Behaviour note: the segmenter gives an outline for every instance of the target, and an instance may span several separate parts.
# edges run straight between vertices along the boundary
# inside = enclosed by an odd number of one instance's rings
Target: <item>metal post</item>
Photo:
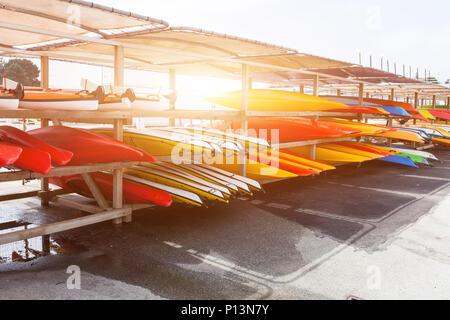
[[[319,81],[319,77],[318,75],[314,75],[313,78],[313,94],[314,96],[318,96]]]
[[[393,101],[394,100],[394,96],[395,92],[394,88],[391,88],[390,100]]]
[[[43,88],[49,88],[49,57],[47,56],[41,56],[41,77],[40,86]]]
[[[341,96],[341,93],[342,95],[341,89],[337,89],[337,96]]]
[[[415,109],[417,109],[419,104],[419,96],[418,92],[415,92],[414,95],[415,99],[414,101],[414,105]]]
[[[304,94],[304,84],[300,84],[299,88],[299,92],[302,94]]]
[[[242,92],[241,115],[241,134],[246,136],[247,134],[248,123],[247,118],[248,105],[249,89],[249,74],[248,65],[242,63]],[[240,174],[245,177],[247,173],[246,158],[246,150],[242,150],[239,155],[240,159]]]
[[[432,100],[432,108],[435,109],[436,105],[436,95],[433,95]]]
[[[174,69],[170,69],[169,74],[169,88],[174,91],[176,90],[176,74]],[[170,103],[169,110],[175,110],[175,101],[171,101]],[[175,126],[175,118],[170,118],[169,121],[169,126]]]

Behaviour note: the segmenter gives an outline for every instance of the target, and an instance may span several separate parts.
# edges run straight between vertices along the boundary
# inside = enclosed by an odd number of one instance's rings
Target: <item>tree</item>
[[[2,75],[6,75],[7,78],[17,82],[21,83],[25,86],[39,86],[40,82],[37,78],[39,77],[40,71],[38,67],[31,61],[27,59],[12,59],[5,63],[2,59],[0,62],[0,72]]]

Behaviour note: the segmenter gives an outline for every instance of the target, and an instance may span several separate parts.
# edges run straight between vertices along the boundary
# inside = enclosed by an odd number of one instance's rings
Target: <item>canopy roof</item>
[[[314,75],[319,75],[321,86],[338,87],[354,90],[356,84],[363,83],[379,90],[395,85],[407,90],[423,90],[425,83],[390,73],[345,62],[302,53],[295,50],[261,42],[198,29],[183,27],[169,27],[167,22],[79,0],[21,0],[0,0],[0,49],[4,55],[37,56],[48,56],[53,59],[110,66],[114,66],[114,46],[122,46],[124,50],[124,60],[125,68],[159,71],[175,70],[180,73],[188,74],[229,77],[239,77],[242,70],[241,63],[249,65],[250,76],[257,81],[265,81],[282,85],[311,84]],[[437,94],[450,94],[448,89],[435,85],[428,90],[436,90]]]

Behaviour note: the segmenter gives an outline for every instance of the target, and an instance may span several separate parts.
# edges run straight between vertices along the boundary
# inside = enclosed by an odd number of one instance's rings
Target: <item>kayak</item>
[[[133,176],[128,174],[124,174],[124,179],[137,183],[144,186],[158,189],[169,193],[171,197],[175,202],[189,206],[200,207],[204,204],[200,197],[196,194],[185,190],[169,186],[155,182],[146,180],[138,177]]]
[[[389,100],[378,99],[372,98],[365,98],[364,101],[366,101],[370,103],[374,103],[385,106],[398,107],[399,107],[405,110],[415,119],[423,120],[427,121],[427,118],[425,117],[417,110],[415,108],[412,104],[404,102]]]
[[[436,120],[436,116],[435,118],[428,110],[417,110],[427,119],[432,120]]]
[[[352,154],[369,158],[373,160],[374,159],[385,157],[387,155],[383,155],[378,152],[374,152],[367,150],[363,150],[362,148],[358,148],[346,145],[329,143],[331,144],[322,144],[321,143],[320,148],[328,149]]]
[[[156,159],[147,153],[134,147],[108,137],[97,134],[87,130],[62,126],[50,126],[29,131],[29,134],[49,144],[59,148],[67,150],[73,153],[72,160],[67,164],[74,165],[81,165],[91,163],[104,163],[109,162],[132,161],[152,162]]]
[[[130,110],[131,108],[131,103],[129,99],[127,98],[116,96],[106,96],[103,100],[99,102],[98,106],[98,110],[105,111],[113,111]]]
[[[8,142],[25,146],[31,148],[35,148],[49,153],[51,157],[52,161],[55,165],[65,165],[72,159],[73,153],[69,151],[52,146],[37,138],[21,130],[14,127],[8,126],[0,126],[0,140]]]
[[[30,109],[47,110],[98,110],[98,99],[95,95],[89,94],[64,92],[56,90],[32,90],[26,89],[24,93],[24,97],[20,100],[19,105],[20,108]]]
[[[355,129],[361,131],[358,133],[354,135],[369,135],[386,132],[396,131],[396,129],[391,128],[383,126],[376,125],[363,123],[361,122],[356,122],[348,120],[335,118],[325,118],[321,121],[331,122],[330,123],[336,124]]]
[[[154,167],[153,168],[137,166],[125,171],[125,173],[130,175],[144,179],[148,181],[151,181],[163,184],[169,186],[174,187],[192,192],[198,195],[204,201],[216,201],[221,202],[228,203],[228,201],[225,197],[219,190],[213,189],[197,183],[187,180],[182,177],[168,174],[164,171],[165,170],[161,171]]]
[[[0,142],[0,167],[1,167],[12,164],[17,160],[22,152],[22,148],[18,146],[13,145],[6,143]]]
[[[393,155],[388,157],[377,159],[378,160],[388,162],[405,165],[408,166],[416,168],[418,168],[418,167],[410,158],[406,157],[402,157],[398,155]]]
[[[203,186],[211,190],[215,190],[220,191],[225,199],[230,198],[231,194],[230,190],[218,184],[212,183],[206,180],[189,174],[180,170],[175,170],[171,168],[165,166],[160,163],[147,163],[139,166],[143,168],[148,168],[157,170],[162,173],[167,177],[174,177]]]
[[[337,169],[334,166],[315,160],[310,159],[306,157],[301,156],[292,152],[287,149],[282,149],[277,153],[273,150],[271,150],[271,154],[275,156],[277,156],[281,159],[291,160],[297,162],[303,163],[311,168],[315,168],[321,171],[325,171]]]
[[[283,143],[286,142],[312,140],[331,138],[341,137],[361,132],[362,131],[352,128],[348,128],[344,126],[322,121],[300,118],[289,118],[285,117],[281,118],[252,117],[248,119],[248,128],[257,131],[256,134],[261,138],[265,138],[272,143],[277,142]],[[232,123],[232,129],[235,130],[240,129],[241,124],[239,120]],[[277,130],[277,132],[273,132],[272,130]]]
[[[51,157],[49,153],[38,149],[23,146],[19,146],[22,150],[17,160],[12,165],[23,170],[27,170],[39,173],[46,175],[50,173],[51,169]]]
[[[433,138],[432,141],[434,143],[446,146],[450,146],[450,139],[442,138]]]
[[[425,132],[429,132],[426,130],[433,130],[438,132],[439,133],[434,135],[441,135],[441,136],[446,138],[450,138],[450,132],[442,128],[436,126],[432,126],[428,125],[427,126],[423,125],[417,125],[411,128],[418,128],[423,129]],[[433,131],[430,131],[431,134],[433,134]]]
[[[210,166],[202,164],[198,165],[197,166],[197,167],[201,167],[205,170],[213,171],[214,172],[222,175],[242,182],[247,184],[253,191],[257,191],[258,192],[262,190],[262,188],[260,184],[255,180],[239,175],[231,173],[227,171],[223,170]]]
[[[428,109],[428,110],[434,117],[445,120],[450,120],[450,113],[445,110]]]
[[[390,113],[381,108],[374,107],[358,106],[351,106],[345,108],[330,110],[326,110],[329,112],[344,112],[355,113],[368,114],[387,115]]]
[[[298,93],[280,90],[252,89],[254,90],[249,90],[248,101],[248,111],[283,111],[290,112],[313,111],[322,111],[348,107],[346,105],[326,99],[309,95]],[[224,106],[236,109],[241,109],[242,99],[242,91],[241,90],[230,92],[218,97],[210,97],[205,99],[205,100]]]
[[[137,96],[135,101],[131,103],[131,109],[135,110],[139,110],[146,111],[144,110],[154,111],[158,111],[165,110],[169,109],[169,101],[162,101],[144,97],[141,97]]]
[[[331,149],[323,148],[317,145],[316,150],[316,159],[319,161],[324,162],[328,164],[335,165],[339,164],[356,163],[372,160],[372,158],[364,156],[353,154],[346,152]],[[302,146],[300,147],[295,147],[287,149],[292,153],[307,157],[310,156],[311,146]]]
[[[231,193],[229,189],[222,186],[218,184],[212,183],[206,180],[187,173],[181,170],[177,170],[169,167],[164,166],[162,162],[157,162],[155,163],[146,163],[141,165],[140,167],[157,169],[159,171],[164,172],[165,175],[170,177],[172,176],[181,178],[184,180],[196,183],[214,190],[217,190],[221,192],[223,196],[227,199],[231,197]]]
[[[344,146],[360,150],[371,153],[380,155],[385,157],[388,156],[393,155],[399,153],[397,152],[392,150],[392,151],[377,149],[373,148],[371,144],[367,144],[358,142],[337,142],[333,144],[335,144]]]
[[[425,157],[416,154],[412,154],[407,152],[402,152],[398,154],[397,155],[401,157],[406,157],[410,159],[415,163],[420,164],[431,165]]]
[[[172,156],[173,153],[184,159],[185,154],[190,159],[193,154],[208,154],[214,152],[214,148],[209,144],[200,140],[187,137],[179,133],[170,133],[153,130],[138,131],[131,129],[126,129],[123,133],[123,141],[127,144],[141,149],[148,152],[155,156]],[[113,133],[113,130],[108,128],[99,128],[92,131],[112,137]]]
[[[205,181],[213,185],[218,185],[222,188],[227,189],[230,195],[236,195],[239,191],[237,185],[235,184],[237,180],[233,179],[234,178],[229,179],[226,177],[221,175],[217,176],[213,176],[209,174],[191,170],[187,167],[185,165],[181,166],[176,165],[169,163],[163,162],[159,162],[155,164],[166,169],[169,169],[185,176],[190,177],[194,177]],[[225,193],[222,189],[221,192]],[[246,185],[248,189],[248,185]]]
[[[19,106],[19,98],[13,93],[6,92],[4,91],[0,91],[0,109],[17,109]]]
[[[134,182],[124,177],[123,182],[123,202],[130,204],[134,204],[153,203],[161,206],[168,207],[173,203],[170,195],[168,192]],[[57,185],[63,188],[69,187],[71,191],[89,197],[93,197],[87,185],[81,175],[72,175],[58,178],[50,178],[49,182]],[[113,201],[113,174],[102,172],[91,173],[92,177],[98,186],[106,200]]]
[[[418,134],[412,132],[400,131],[392,131],[394,132],[389,132],[377,134],[372,134],[373,136],[387,138],[398,140],[401,140],[414,142],[421,143],[425,143],[425,141],[421,138],[420,138]]]

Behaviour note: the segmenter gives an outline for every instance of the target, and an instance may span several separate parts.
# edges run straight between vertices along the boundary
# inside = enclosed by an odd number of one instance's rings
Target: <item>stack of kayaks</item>
[[[9,126],[0,126],[0,138],[2,146],[0,157],[2,157],[2,166],[10,165],[20,169],[27,170],[43,174],[48,174],[51,170],[52,165],[65,165],[70,162],[73,156],[72,152],[47,143],[44,141],[17,128]]]
[[[212,131],[205,131],[185,130],[177,128],[159,128],[142,131],[124,130],[124,141],[129,144],[148,151],[153,150],[153,154],[161,159],[180,165],[185,164],[209,164],[214,167],[236,174],[240,171],[240,154],[244,147],[247,148],[246,163],[248,177],[258,180],[269,180],[311,175],[317,174],[325,170],[330,170],[334,167],[295,155],[273,150],[265,144],[258,144],[259,140],[233,135],[226,138],[220,137],[220,133]],[[107,129],[96,129],[97,132],[112,136],[112,131]]]

